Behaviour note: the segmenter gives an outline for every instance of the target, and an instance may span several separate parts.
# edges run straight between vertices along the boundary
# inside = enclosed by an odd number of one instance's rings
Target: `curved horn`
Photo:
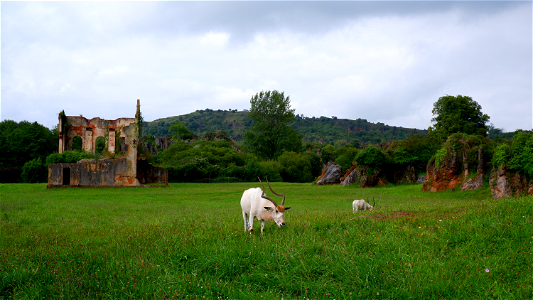
[[[267,183],[272,193],[276,195],[284,197],[283,198],[281,204],[282,207],[284,204],[285,199],[285,195],[283,194],[279,194],[273,191],[273,190],[270,185],[268,181],[268,179],[266,176]]]
[[[270,201],[277,207],[278,206],[276,202],[272,199],[266,196],[264,189],[264,186],[262,182],[258,176],[258,178],[262,186],[262,195],[261,197]]]

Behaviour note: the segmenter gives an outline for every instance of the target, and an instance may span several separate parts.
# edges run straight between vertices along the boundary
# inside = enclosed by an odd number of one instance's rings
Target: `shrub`
[[[268,160],[269,161],[265,161],[259,162],[259,172],[258,176],[262,178],[263,178],[267,177],[269,181],[274,182],[279,182],[283,181],[281,174],[283,167],[278,161]]]
[[[283,168],[281,172],[281,176],[285,182],[311,182],[314,178],[311,171],[312,167],[309,158],[298,153],[292,152],[285,152],[278,157],[278,161]]]
[[[498,167],[503,165],[507,163],[509,159],[511,150],[509,145],[507,144],[502,144],[496,148],[492,161],[492,165],[495,167]]]
[[[509,168],[518,172],[526,174],[533,177],[533,133],[527,132],[518,131],[514,136],[511,148],[511,155],[509,161]]]
[[[66,151],[61,154],[57,153],[49,154],[51,155],[47,156],[45,161],[46,165],[47,166],[51,164],[62,163],[74,163],[82,159],[90,159],[94,158],[94,155],[90,153],[83,151]]]
[[[372,145],[369,145],[368,147],[358,153],[355,159],[356,163],[360,165],[365,165],[369,166],[371,170],[374,170],[381,167],[383,164],[387,163],[387,158],[385,154],[379,149]]]
[[[318,156],[314,150],[309,150],[307,151],[302,153],[302,155],[308,158],[311,164],[311,173],[314,179],[315,178],[319,176],[320,176],[323,166],[320,156]]]
[[[21,177],[24,183],[32,183],[47,182],[47,169],[45,165],[40,158],[35,158],[25,163],[22,168],[22,172]]]

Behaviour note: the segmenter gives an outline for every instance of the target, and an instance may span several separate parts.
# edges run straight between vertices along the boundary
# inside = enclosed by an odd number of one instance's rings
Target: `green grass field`
[[[478,191],[462,192],[423,193],[420,186],[405,185],[366,189],[337,186],[314,186],[310,184],[272,183],[274,190],[287,195],[286,205],[293,208],[284,215],[288,226],[279,230],[273,223],[267,223],[264,236],[259,233],[260,222],[254,221],[254,234],[245,233],[239,202],[243,191],[258,183],[224,184],[170,184],[170,188],[146,188],[46,189],[44,184],[0,184],[0,299],[274,299],[488,299],[533,299],[533,197],[492,200],[488,188]],[[376,211],[352,214],[351,200],[373,198],[377,201]]]

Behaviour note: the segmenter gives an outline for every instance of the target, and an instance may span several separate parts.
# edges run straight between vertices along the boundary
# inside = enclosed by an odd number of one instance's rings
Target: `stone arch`
[[[99,155],[101,155],[105,153],[107,151],[106,146],[106,141],[104,137],[102,136],[100,136],[96,138],[95,143],[95,153]]]
[[[76,151],[81,151],[83,148],[83,141],[82,137],[78,136],[74,136],[76,137],[73,137],[72,142],[71,150]]]

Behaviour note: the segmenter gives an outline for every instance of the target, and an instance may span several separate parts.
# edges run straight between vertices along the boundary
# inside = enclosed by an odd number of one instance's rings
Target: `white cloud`
[[[48,126],[55,125],[58,111],[113,119],[134,114],[135,100],[140,99],[146,120],[188,113],[200,109],[248,109],[251,96],[260,91],[276,89],[289,95],[296,113],[308,116],[334,116],[353,119],[362,118],[391,125],[425,129],[430,125],[432,104],[441,96],[462,94],[471,96],[480,103],[495,125],[508,130],[531,128],[531,3],[500,4],[488,3],[420,4],[406,3],[383,7],[381,3],[254,3],[189,3],[185,2],[127,3],[61,3],[49,2],[11,3],[2,5],[2,119],[35,120]],[[293,11],[306,12],[297,17]]]

